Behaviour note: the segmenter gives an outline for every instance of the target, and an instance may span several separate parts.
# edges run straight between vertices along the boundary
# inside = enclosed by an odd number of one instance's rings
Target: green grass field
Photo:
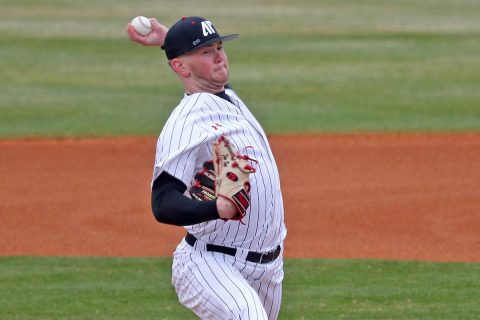
[[[405,262],[362,260],[308,260],[288,259],[285,266],[284,296],[280,319],[478,319],[480,315],[478,304],[478,289],[480,285],[480,264]],[[170,284],[171,258],[47,258],[18,257],[14,258],[0,258],[0,319],[196,319],[189,311],[178,304],[176,295]]]
[[[475,131],[480,129],[480,3],[473,0],[352,0],[246,1],[210,0],[201,1],[51,0],[0,0],[0,138],[35,136],[88,136],[157,135],[182,93],[179,83],[166,64],[163,52],[157,48],[146,48],[130,43],[125,32],[126,23],[136,15],[154,16],[169,26],[183,15],[203,15],[209,17],[223,34],[240,32],[241,38],[225,45],[231,63],[231,83],[269,133],[312,132]],[[479,319],[478,290],[480,286],[480,264],[352,260],[304,260],[288,259],[285,268],[284,298],[280,319]],[[193,319],[192,314],[179,305],[170,282],[170,258],[86,258],[0,257],[0,319]]]

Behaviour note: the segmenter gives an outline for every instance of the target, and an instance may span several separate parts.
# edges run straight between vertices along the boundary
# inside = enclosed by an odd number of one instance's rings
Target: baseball
[[[147,35],[152,31],[152,27],[151,23],[149,19],[143,16],[138,16],[133,19],[132,18],[131,24],[134,28],[137,33],[143,36]]]

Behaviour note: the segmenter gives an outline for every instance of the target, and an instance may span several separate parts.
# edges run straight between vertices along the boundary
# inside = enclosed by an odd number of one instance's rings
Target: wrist
[[[230,201],[222,197],[218,197],[216,201],[216,203],[218,214],[220,218],[225,219],[231,218],[237,214],[237,209],[234,204]]]

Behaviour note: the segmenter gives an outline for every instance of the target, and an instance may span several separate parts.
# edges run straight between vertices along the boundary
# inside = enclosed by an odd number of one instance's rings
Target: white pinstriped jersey
[[[278,170],[264,131],[246,106],[230,88],[225,91],[231,98],[233,104],[213,94],[205,93],[197,93],[185,96],[171,114],[160,135],[157,144],[153,181],[164,171],[184,182],[186,186],[190,187],[195,173],[201,169],[203,162],[212,159],[212,143],[224,133],[241,153],[259,161],[253,166],[258,170],[250,175],[251,189],[251,203],[243,220],[244,224],[237,221],[214,220],[186,227],[189,232],[202,242],[257,251],[269,251],[281,244],[286,235],[286,229],[284,223],[284,210]]]

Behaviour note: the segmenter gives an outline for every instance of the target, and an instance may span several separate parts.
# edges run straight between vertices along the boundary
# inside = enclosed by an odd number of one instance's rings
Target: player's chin
[[[226,84],[228,81],[229,80],[229,76],[228,71],[224,71],[226,72],[216,72],[213,77],[213,80],[217,83],[222,84]]]

